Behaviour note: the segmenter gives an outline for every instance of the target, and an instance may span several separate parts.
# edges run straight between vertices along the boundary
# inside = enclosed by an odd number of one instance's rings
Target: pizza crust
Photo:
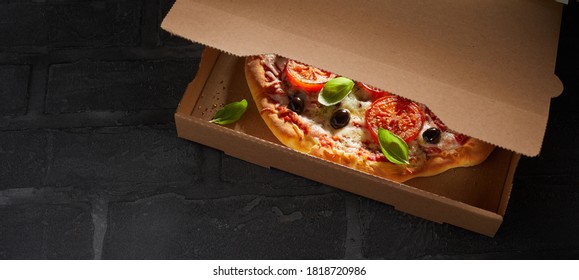
[[[278,116],[279,111],[276,107],[276,102],[271,98],[267,92],[268,88],[272,86],[266,79],[264,68],[259,57],[253,57],[253,59],[249,58],[246,61],[245,73],[249,88],[258,110],[266,124],[272,132],[281,143],[291,148],[307,154],[315,144],[314,138],[304,134],[302,130],[295,124],[285,121]]]
[[[439,155],[431,157],[416,167],[408,167],[404,165],[398,165],[386,162],[364,160],[354,154],[319,145],[314,138],[304,133],[298,126],[279,117],[277,103],[268,95],[273,83],[267,81],[264,68],[259,57],[247,57],[245,65],[245,73],[250,91],[260,113],[267,126],[281,143],[295,150],[302,152],[367,173],[394,181],[403,182],[418,177],[434,176],[453,168],[474,166],[483,162],[493,150],[495,146],[470,137],[462,147],[448,151],[444,151]]]

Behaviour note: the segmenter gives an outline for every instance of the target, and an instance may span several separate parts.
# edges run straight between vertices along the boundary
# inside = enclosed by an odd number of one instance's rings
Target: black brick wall
[[[0,94],[0,115],[5,117],[0,122],[0,128],[14,129],[23,128],[116,125],[122,124],[165,123],[169,121],[187,83],[194,77],[198,64],[202,47],[179,38],[175,38],[159,28],[160,22],[173,2],[168,1],[120,0],[48,0],[44,1],[0,1]]]
[[[0,88],[0,116],[17,116],[26,114],[28,101],[28,87],[30,72],[30,65],[1,65],[0,68]]]
[[[169,192],[191,195],[190,187],[199,180],[201,168],[199,164],[200,150],[197,145],[177,138],[173,122],[173,114],[185,88],[195,75],[202,50],[201,46],[173,36],[160,29],[160,22],[174,1],[154,0],[0,0],[0,259],[101,259],[109,202],[139,199]]]
[[[52,114],[91,111],[136,111],[146,109],[174,109],[181,97],[183,90],[191,79],[192,71],[197,68],[198,59],[194,58],[187,59],[153,60],[121,61],[95,61],[83,60],[71,63],[51,65],[49,69],[45,113]]]
[[[21,205],[8,208],[0,208],[0,219],[2,223],[0,234],[3,240],[0,246],[0,259],[85,259],[92,258],[92,244],[91,239],[93,232],[93,226],[91,220],[91,214],[89,205],[72,203],[67,205],[49,204]],[[13,243],[7,247],[8,241]]]
[[[510,204],[504,223],[495,238],[489,238],[451,226],[434,223],[399,212],[389,206],[343,192],[315,182],[274,169],[267,169],[227,156],[220,152],[176,137],[173,115],[185,87],[196,74],[202,47],[171,35],[158,27],[172,4],[172,0],[0,0],[0,259],[176,259],[199,258],[220,259],[243,258],[258,259],[449,258],[576,258],[579,254],[579,203],[577,148],[579,116],[576,112],[579,96],[579,4],[574,1],[564,8],[557,72],[566,87],[563,95],[554,100],[541,157],[522,160],[516,175]]]
[[[104,0],[100,1],[52,0],[46,1],[8,1],[0,2],[3,6],[0,12],[0,34],[6,34],[0,40],[0,46],[15,47],[62,48],[81,47],[91,48],[97,47],[140,46],[141,25],[143,21],[143,3],[139,0]]]

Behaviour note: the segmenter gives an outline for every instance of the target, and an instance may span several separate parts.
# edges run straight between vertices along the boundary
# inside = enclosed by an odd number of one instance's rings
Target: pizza
[[[403,182],[413,178],[437,175],[452,168],[472,166],[483,162],[493,150],[494,146],[477,139],[458,133],[450,129],[426,106],[394,94],[300,62],[271,54],[247,57],[245,65],[245,74],[252,96],[265,123],[281,143],[295,150],[364,172],[398,182]],[[394,135],[395,144],[384,144],[385,135]],[[406,157],[401,160],[397,156],[405,153]],[[394,157],[388,153],[394,147]]]

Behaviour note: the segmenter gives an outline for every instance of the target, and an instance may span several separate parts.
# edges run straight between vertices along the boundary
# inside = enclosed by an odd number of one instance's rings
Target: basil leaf
[[[406,142],[398,136],[391,132],[383,128],[379,128],[378,132],[378,136],[380,147],[382,152],[390,162],[397,164],[409,164],[408,153],[408,146]]]
[[[211,121],[213,123],[224,125],[233,123],[240,119],[245,112],[247,108],[248,103],[245,98],[242,101],[230,103],[221,108],[216,114]]]
[[[354,86],[354,82],[347,78],[343,77],[339,77],[330,80],[325,84],[318,96],[318,102],[326,106],[331,106],[336,104],[343,100],[352,90]]]

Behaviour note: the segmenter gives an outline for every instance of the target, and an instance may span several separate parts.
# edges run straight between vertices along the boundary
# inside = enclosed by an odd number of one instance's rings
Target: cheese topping
[[[266,87],[270,87],[273,88],[273,94],[271,95],[276,101],[281,102],[285,93],[282,88],[281,73],[285,67],[286,62],[287,64],[287,59],[273,55],[264,55],[261,61],[265,68],[265,75],[267,83]]]

